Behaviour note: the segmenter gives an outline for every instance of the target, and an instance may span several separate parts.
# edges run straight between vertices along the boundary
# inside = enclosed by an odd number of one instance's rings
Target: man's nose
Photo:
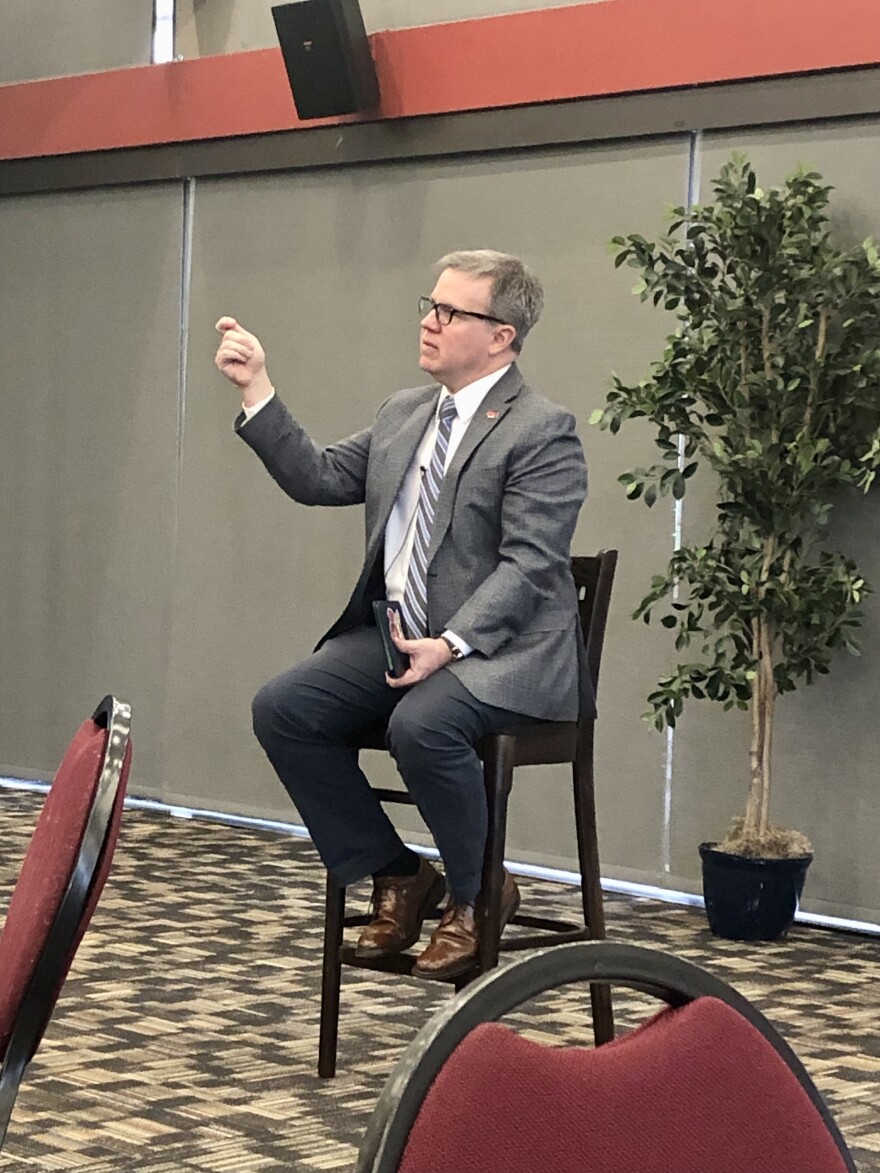
[[[435,310],[431,306],[421,320],[421,326],[426,329],[436,332],[440,330],[440,324]]]

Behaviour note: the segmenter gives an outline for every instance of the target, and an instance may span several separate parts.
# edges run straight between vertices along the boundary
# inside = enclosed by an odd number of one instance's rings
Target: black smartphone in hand
[[[400,602],[396,601],[381,600],[373,602],[373,608],[376,624],[380,633],[385,653],[388,675],[395,678],[402,676],[409,667],[409,656],[399,650],[394,643],[391,634],[389,611],[396,613],[400,621],[400,626],[406,638]]]

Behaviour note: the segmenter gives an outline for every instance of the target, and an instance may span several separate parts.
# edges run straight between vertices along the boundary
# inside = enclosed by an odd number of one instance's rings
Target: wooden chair
[[[363,1141],[355,1173],[553,1173],[664,1171],[668,1173],[761,1173],[857,1173],[853,1159],[822,1098],[797,1056],[763,1015],[735,989],[690,963],[650,949],[607,942],[584,942],[550,947],[489,973],[433,1016],[404,1052],[380,1096]],[[602,1048],[544,1046],[495,1021],[545,990],[584,981],[630,986],[663,1000],[668,1006],[636,1029]]]
[[[582,715],[577,722],[545,722],[514,727],[488,737],[478,748],[483,764],[489,814],[488,834],[483,869],[483,896],[477,910],[480,946],[477,965],[470,974],[452,980],[457,989],[498,964],[499,949],[532,949],[548,940],[567,941],[604,938],[605,930],[599,867],[594,791],[594,718]],[[511,923],[537,929],[537,933],[501,940],[500,912],[508,801],[516,766],[571,763],[584,924],[519,913]],[[367,924],[367,915],[345,915],[345,892],[327,876],[318,1075],[332,1078],[336,1070],[341,974],[343,964],[401,974],[410,974],[416,955],[410,952],[377,959],[356,958],[354,947],[343,943],[343,928]],[[572,559],[588,672],[596,695],[607,615],[618,556],[616,550],[605,550],[594,556],[579,556]],[[591,987],[595,1043],[609,1042],[614,1033],[609,987],[597,984]],[[384,729],[376,727],[358,741],[359,748],[385,750]],[[412,803],[412,798],[403,790],[376,788],[383,802]]]
[[[42,1038],[75,953],[90,920],[108,874],[118,834],[130,762],[130,707],[108,695],[75,735],[56,774],[33,833],[9,906],[0,940],[0,1144],[4,1141],[21,1078]]]

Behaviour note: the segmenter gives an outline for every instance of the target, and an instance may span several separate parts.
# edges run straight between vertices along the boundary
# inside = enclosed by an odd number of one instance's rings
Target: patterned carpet
[[[2,1173],[84,1170],[90,1173],[299,1173],[349,1170],[378,1092],[402,1048],[449,992],[428,983],[353,970],[345,972],[338,1078],[320,1082],[315,1074],[323,874],[308,843],[274,834],[129,809],[109,884],[75,962],[48,1033],[22,1084],[0,1165]],[[607,909],[610,934],[617,940],[658,946],[703,965],[738,987],[780,1027],[823,1090],[863,1173],[880,1173],[880,1023],[877,1012],[880,941],[798,926],[787,944],[747,946],[714,940],[706,931],[701,911],[612,896]],[[570,988],[523,1010],[513,1018],[532,1038],[585,1042],[585,991]],[[38,796],[0,790],[0,891],[10,892],[38,809]],[[563,885],[523,880],[524,905],[529,911],[575,909],[575,894]],[[628,995],[618,1018],[635,1022],[650,1003]]]

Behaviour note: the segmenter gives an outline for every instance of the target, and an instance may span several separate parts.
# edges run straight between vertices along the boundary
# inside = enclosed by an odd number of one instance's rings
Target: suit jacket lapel
[[[383,540],[386,525],[406,472],[435,411],[440,392],[439,387],[435,387],[424,402],[413,409],[382,454],[383,467],[383,485],[376,518],[369,546],[371,551],[376,542]]]
[[[427,558],[429,564],[447,531],[451,520],[458,480],[462,470],[479,445],[504,416],[522,389],[524,381],[515,363],[496,384],[490,389],[471,420],[446,472],[435,512]]]

